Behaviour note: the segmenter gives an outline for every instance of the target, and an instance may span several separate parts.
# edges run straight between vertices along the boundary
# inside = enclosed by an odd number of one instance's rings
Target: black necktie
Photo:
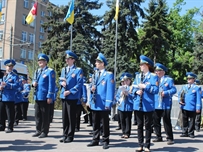
[[[190,83],[188,89],[192,88],[191,87],[191,84]]]

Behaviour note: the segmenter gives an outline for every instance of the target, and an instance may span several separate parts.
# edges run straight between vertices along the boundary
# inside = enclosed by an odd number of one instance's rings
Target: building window
[[[3,56],[3,49],[4,48],[0,47],[0,58],[4,57]]]
[[[52,16],[52,12],[50,11],[48,12],[50,17]]]
[[[40,24],[43,24],[45,22],[42,20],[40,20]]]
[[[42,42],[39,42],[39,48],[43,47],[42,46]]]
[[[20,57],[24,59],[26,59],[26,50],[25,49],[21,49],[21,53]]]
[[[27,40],[27,32],[23,31],[22,32],[22,36],[21,40],[24,42],[28,41]]]
[[[28,52],[28,58],[29,60],[33,60],[33,52],[34,51],[30,50]]]
[[[3,30],[0,30],[0,41],[2,41],[3,37]]]
[[[44,35],[40,34],[40,37],[39,35],[40,40],[44,40]]]
[[[23,25],[26,25],[27,24],[26,19],[27,15],[23,15],[22,22]]]
[[[2,8],[5,7],[5,1],[7,0],[2,0]]]
[[[39,32],[44,33],[44,29],[41,25],[40,30],[41,31]]]
[[[45,14],[44,11],[41,11],[41,17],[44,17]]]
[[[30,33],[29,36],[29,43],[33,44],[34,40],[34,34]]]
[[[5,19],[5,15],[3,14],[2,13],[1,19],[1,23],[4,24]]]
[[[29,0],[24,0],[24,8],[29,8]]]

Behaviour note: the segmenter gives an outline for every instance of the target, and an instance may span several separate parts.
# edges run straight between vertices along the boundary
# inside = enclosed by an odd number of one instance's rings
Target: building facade
[[[30,24],[26,24],[26,18],[29,13],[35,2],[34,0],[2,0],[2,16],[0,24],[0,59],[5,59],[12,58],[19,62],[21,61],[26,62],[32,62],[36,55],[37,54],[41,51],[41,47],[42,43],[46,40],[47,35],[42,25],[46,20],[46,16],[51,15],[47,10],[47,6],[49,2],[49,0],[39,0],[38,6],[37,9],[37,16],[35,19],[35,21]]]

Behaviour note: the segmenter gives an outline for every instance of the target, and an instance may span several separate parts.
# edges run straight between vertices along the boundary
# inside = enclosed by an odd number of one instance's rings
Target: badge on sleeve
[[[83,76],[83,74],[80,74],[80,78],[84,77]]]

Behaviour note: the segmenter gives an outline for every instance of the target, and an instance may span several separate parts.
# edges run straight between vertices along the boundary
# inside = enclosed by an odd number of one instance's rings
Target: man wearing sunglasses
[[[201,96],[201,87],[197,86],[195,83],[195,81],[197,77],[193,72],[188,72],[186,73],[187,79],[187,84],[183,86],[179,93],[179,103],[181,106],[182,112],[183,126],[182,135],[181,133],[180,137],[187,137],[194,138],[195,122],[196,113],[200,113],[201,107],[202,109]]]

